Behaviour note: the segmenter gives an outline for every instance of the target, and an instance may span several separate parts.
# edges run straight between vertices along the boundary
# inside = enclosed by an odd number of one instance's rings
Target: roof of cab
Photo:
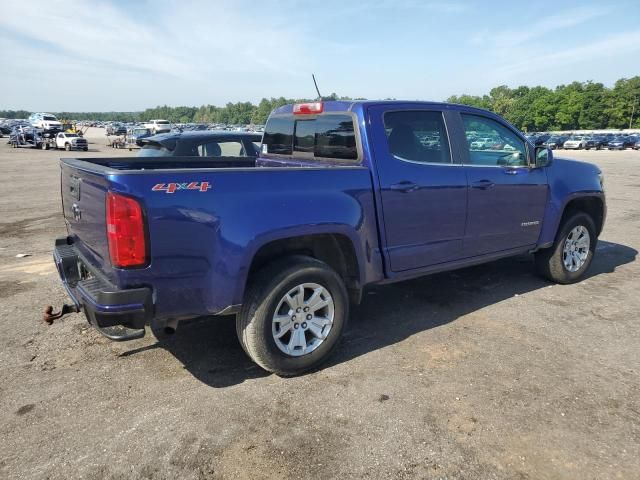
[[[487,110],[460,104],[441,102],[406,100],[358,100],[356,101],[323,101],[324,112],[340,112],[351,111],[357,106],[362,106],[364,107],[378,105],[414,105],[424,107],[436,107],[440,109],[445,109],[458,110],[471,112],[494,113]],[[293,104],[287,104],[273,110],[272,114],[293,114]],[[309,102],[298,102],[301,103],[311,103]]]

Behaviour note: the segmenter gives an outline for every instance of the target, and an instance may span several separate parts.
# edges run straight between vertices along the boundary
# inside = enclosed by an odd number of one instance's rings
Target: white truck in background
[[[153,135],[160,133],[170,132],[172,127],[170,122],[166,120],[158,119],[153,119],[148,122],[144,124],[144,127],[149,129]]]
[[[33,126],[45,130],[62,130],[62,124],[53,114],[45,113],[34,113],[29,116],[28,122]]]

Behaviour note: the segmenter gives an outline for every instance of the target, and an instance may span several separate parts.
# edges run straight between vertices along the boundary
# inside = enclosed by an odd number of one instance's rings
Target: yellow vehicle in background
[[[82,136],[87,130],[89,126],[82,127],[78,126],[77,122],[70,120],[60,120],[62,127],[62,131],[66,133],[70,133],[75,134]]]

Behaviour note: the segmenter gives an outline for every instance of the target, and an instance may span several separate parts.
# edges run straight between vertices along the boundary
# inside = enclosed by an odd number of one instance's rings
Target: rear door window
[[[387,136],[389,151],[396,159],[416,163],[439,163],[446,164],[451,163],[451,157],[447,133],[442,113],[438,111],[416,110],[387,111],[384,116],[384,123]]]

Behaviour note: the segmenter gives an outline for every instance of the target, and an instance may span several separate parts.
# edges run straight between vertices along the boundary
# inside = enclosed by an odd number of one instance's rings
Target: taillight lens
[[[131,198],[108,191],[106,199],[106,212],[107,234],[111,262],[114,267],[121,268],[141,266],[147,263],[145,229],[143,212],[139,202]]]

